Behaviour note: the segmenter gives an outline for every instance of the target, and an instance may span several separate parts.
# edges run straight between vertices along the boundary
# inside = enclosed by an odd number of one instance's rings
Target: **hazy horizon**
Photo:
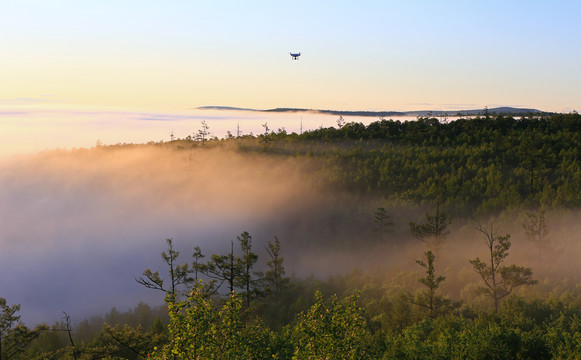
[[[264,133],[264,124],[268,125],[270,131],[278,131],[284,128],[288,133],[312,130],[321,127],[336,127],[338,116],[304,112],[294,113],[268,113],[231,110],[199,110],[193,109],[178,113],[147,113],[111,110],[107,111],[86,109],[81,108],[75,111],[48,109],[25,111],[18,113],[0,115],[0,157],[4,156],[28,154],[59,149],[70,150],[74,148],[90,148],[96,146],[97,142],[106,145],[111,145],[127,143],[142,144],[150,142],[169,142],[172,134],[176,139],[196,136],[202,121],[206,122],[211,137],[226,138],[228,131],[235,137],[239,128],[241,135],[258,134]],[[344,116],[344,120],[348,122],[353,121],[368,124],[379,119],[374,117]],[[402,120],[416,120],[414,116],[391,117]]]
[[[128,144],[144,144],[150,142],[169,142],[173,135],[175,139],[195,138],[203,120],[209,128],[210,137],[226,138],[229,131],[235,137],[240,130],[240,135],[258,135],[264,133],[265,129],[263,125],[267,124],[270,132],[277,132],[284,129],[289,133],[299,133],[323,127],[336,127],[339,116],[330,114],[309,112],[272,112],[248,111],[233,109],[191,109],[180,112],[133,112],[128,110],[91,108],[78,107],[74,109],[65,109],[37,106],[31,109],[14,111],[0,111],[0,158],[56,150],[88,149],[100,144],[105,145]],[[379,117],[345,115],[342,119],[346,122],[359,122],[365,125],[379,120]],[[416,116],[411,115],[385,116],[386,119],[405,121],[417,120]],[[451,121],[459,118],[450,113],[446,120]]]

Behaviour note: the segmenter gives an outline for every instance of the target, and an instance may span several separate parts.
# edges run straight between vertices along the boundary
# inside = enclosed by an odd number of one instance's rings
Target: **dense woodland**
[[[423,118],[407,122],[380,119],[367,126],[338,119],[336,127],[289,134],[283,128],[272,132],[266,123],[261,135],[212,137],[206,123],[189,138],[141,145],[122,144],[96,147],[90,151],[113,151],[128,147],[161,147],[179,153],[220,148],[247,155],[296,160],[306,165],[311,182],[324,191],[356,198],[376,199],[368,224],[357,246],[386,241],[390,233],[404,231],[421,245],[421,251],[414,253],[414,270],[357,270],[325,279],[292,276],[293,270],[286,267],[284,238],[259,239],[268,252],[262,257],[255,252],[258,240],[243,229],[224,254],[206,254],[202,248],[176,249],[171,238],[166,240],[162,269],[145,269],[135,283],[159,292],[168,306],[157,308],[141,303],[126,313],[113,309],[107,314],[75,322],[64,313],[62,322],[29,328],[19,323],[20,308],[0,297],[0,360],[15,359],[271,359],[560,359],[581,358],[581,296],[576,279],[560,279],[548,269],[519,263],[512,247],[514,235],[500,230],[496,222],[508,214],[518,214],[519,227],[542,263],[553,251],[547,235],[550,226],[548,213],[575,214],[581,204],[581,117],[578,113],[524,116],[520,118],[486,113],[479,117],[454,120]],[[458,268],[441,265],[440,259],[452,257],[454,224],[471,219],[482,220],[471,236],[481,238],[481,250],[458,260],[477,280],[469,293],[446,288],[447,283],[461,281]],[[422,216],[404,219],[393,210],[401,207],[426,209]],[[323,244],[332,240],[321,238]]]

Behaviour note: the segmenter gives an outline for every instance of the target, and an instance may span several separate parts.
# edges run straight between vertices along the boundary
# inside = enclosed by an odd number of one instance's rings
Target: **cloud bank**
[[[23,156],[0,164],[0,274],[0,296],[7,298],[8,303],[21,303],[23,319],[32,322],[58,320],[64,310],[78,317],[106,311],[115,306],[124,310],[142,300],[162,303],[163,295],[140,287],[134,280],[147,267],[164,270],[159,253],[165,250],[165,238],[174,238],[178,250],[182,251],[182,259],[189,262],[195,245],[201,246],[205,253],[221,252],[243,231],[257,232],[268,219],[300,196],[305,196],[310,188],[301,179],[301,169],[294,164],[256,156],[251,162],[232,152],[208,151],[175,151],[156,148],[130,148],[114,151],[103,149],[49,152],[32,156]]]

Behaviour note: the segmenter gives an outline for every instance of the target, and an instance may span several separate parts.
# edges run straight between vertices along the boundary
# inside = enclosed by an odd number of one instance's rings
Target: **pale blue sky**
[[[444,109],[505,105],[531,107],[552,111],[581,110],[581,49],[578,44],[581,36],[581,5],[574,1],[493,1],[479,2],[457,1],[224,1],[135,1],[20,0],[0,2],[0,77],[3,81],[0,99],[33,98],[49,95],[60,101],[77,105],[116,106],[138,110],[149,108],[177,110],[206,105],[223,105],[264,108],[284,106],[314,108],[405,110],[425,108]],[[297,63],[290,60],[289,51],[301,51],[303,55]]]

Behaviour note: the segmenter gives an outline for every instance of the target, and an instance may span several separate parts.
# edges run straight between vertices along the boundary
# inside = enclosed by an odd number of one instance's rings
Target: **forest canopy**
[[[295,152],[322,160],[320,172],[336,190],[378,195],[388,199],[422,203],[438,201],[455,215],[464,214],[481,215],[495,213],[512,208],[544,206],[551,208],[575,208],[581,205],[581,115],[574,113],[516,118],[501,115],[442,122],[435,118],[420,118],[416,121],[405,122],[381,119],[366,126],[360,123],[346,123],[336,128],[322,128],[300,134],[275,133],[270,136],[283,144],[273,145],[273,152],[286,150],[289,154]]]

